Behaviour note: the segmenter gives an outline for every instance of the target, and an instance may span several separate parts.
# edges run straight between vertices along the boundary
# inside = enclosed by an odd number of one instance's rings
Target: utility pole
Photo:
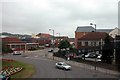
[[[53,41],[52,42],[53,54],[53,61],[54,59],[54,43],[55,45],[54,40],[54,29],[49,29],[49,31],[53,31],[53,37],[52,35]]]
[[[96,54],[96,50],[94,51],[95,53],[95,69],[96,71],[96,67],[97,61],[96,63],[97,58]],[[96,24],[90,23],[90,25],[94,25],[95,27],[95,33],[96,31]]]

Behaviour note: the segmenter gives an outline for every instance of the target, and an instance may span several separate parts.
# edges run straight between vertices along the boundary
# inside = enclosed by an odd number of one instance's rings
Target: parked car
[[[96,57],[99,59],[101,59],[102,55],[100,54]]]
[[[16,55],[21,55],[23,53],[19,51],[15,51],[11,54]]]
[[[74,54],[76,53],[69,53],[64,56],[73,58],[78,55]]]
[[[85,55],[85,58],[95,58],[95,54],[93,53],[87,53],[87,55]]]
[[[48,52],[53,52],[53,49],[49,49]]]
[[[78,58],[83,59],[84,58],[84,54],[81,54],[77,56],[74,56],[74,58]]]
[[[55,65],[57,68],[65,70],[70,70],[71,68],[72,67],[64,62],[57,62]]]
[[[50,47],[50,45],[49,44],[45,44],[45,47]]]
[[[103,60],[97,58],[98,59],[95,61],[100,62]]]
[[[101,62],[102,60],[101,59],[102,55],[100,53],[97,57],[97,62]]]

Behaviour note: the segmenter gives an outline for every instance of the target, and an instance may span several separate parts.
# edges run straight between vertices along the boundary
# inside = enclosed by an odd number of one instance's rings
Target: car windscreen
[[[64,66],[69,66],[66,64],[61,64]]]

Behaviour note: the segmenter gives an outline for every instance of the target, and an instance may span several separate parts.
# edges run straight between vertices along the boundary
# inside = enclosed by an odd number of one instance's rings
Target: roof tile
[[[78,39],[81,40],[98,40],[105,39],[105,38],[107,34],[108,33],[102,32],[90,32],[88,33],[82,37]]]

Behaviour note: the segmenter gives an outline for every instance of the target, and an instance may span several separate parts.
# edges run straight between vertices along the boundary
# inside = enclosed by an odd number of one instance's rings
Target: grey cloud
[[[20,33],[31,33],[48,32],[49,34],[49,28],[50,28],[54,29],[57,34],[59,32],[64,35],[69,35],[70,37],[74,37],[74,32],[77,26],[80,25],[90,25],[88,24],[92,21],[96,23],[97,24],[97,28],[103,28],[107,26],[109,28],[113,28],[117,26],[117,5],[116,5],[118,0],[111,1],[107,0],[106,1],[102,0],[91,0],[94,2],[95,1],[96,4],[92,6],[89,5],[85,7],[82,5],[82,1],[84,0],[45,0],[44,1],[43,3],[41,0],[36,3],[33,2],[38,0],[34,0],[30,2],[32,3],[16,2],[10,2],[2,3],[3,10],[2,13],[3,21],[2,19],[3,25],[3,31],[13,32]],[[86,1],[88,0],[85,0]],[[46,5],[43,5],[44,4]],[[43,6],[40,6],[41,5]],[[94,7],[95,6],[97,7]]]

